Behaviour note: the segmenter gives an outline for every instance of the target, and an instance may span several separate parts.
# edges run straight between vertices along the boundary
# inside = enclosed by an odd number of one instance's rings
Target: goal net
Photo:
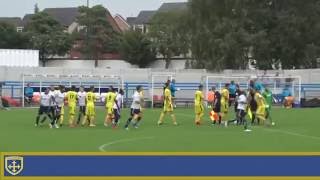
[[[273,99],[275,104],[282,104],[284,97],[288,96],[292,96],[294,99],[295,104],[300,104],[301,102],[301,85],[302,81],[300,76],[259,76],[251,78],[252,79],[261,84],[262,84],[264,89],[268,88],[272,93],[273,95]]]
[[[248,90],[251,84],[255,84],[252,86],[260,85],[262,93],[267,87],[271,91],[273,95],[273,99],[275,104],[282,104],[284,97],[289,95],[293,97],[296,104],[300,104],[301,98],[301,77],[295,76],[262,76],[246,75],[241,76],[206,76],[206,90],[207,98],[209,92],[212,87],[214,87],[218,90],[222,91],[221,90],[227,83],[231,83],[232,80],[234,83],[239,85],[240,89],[244,90]]]
[[[22,100],[21,105],[23,107],[28,107],[37,106],[39,103],[40,96],[45,90],[47,88],[51,86],[57,87],[57,86],[61,85],[65,86],[67,90],[72,86],[76,86],[77,92],[82,85],[87,92],[90,88],[90,86],[95,86],[95,93],[98,98],[97,104],[99,105],[102,101],[101,100],[105,96],[107,88],[111,86],[117,89],[123,88],[124,84],[123,80],[121,76],[113,75],[91,75],[81,74],[73,75],[53,74],[55,75],[49,74],[22,74],[22,86],[21,91],[16,93],[20,93],[21,99]],[[33,94],[31,99],[27,102],[26,91],[29,86],[33,90]]]

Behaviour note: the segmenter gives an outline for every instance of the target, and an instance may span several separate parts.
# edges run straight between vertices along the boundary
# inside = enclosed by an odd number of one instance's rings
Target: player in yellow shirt
[[[116,92],[115,94],[114,89],[111,85],[110,88],[109,88],[105,98],[106,108],[106,112],[107,110],[104,124],[107,128],[110,123],[111,126],[112,122],[112,121],[114,117],[114,108],[113,110],[114,105],[116,102]]]
[[[226,84],[224,88],[221,91],[221,117],[222,119],[225,123],[227,126],[227,117],[229,106],[229,84]]]
[[[201,123],[202,118],[204,114],[204,109],[203,102],[204,96],[202,90],[203,92],[203,85],[199,85],[198,89],[195,93],[195,97],[194,101],[195,105],[195,121],[196,125],[200,125]]]
[[[162,125],[163,123],[164,116],[169,113],[172,119],[174,125],[178,125],[176,119],[174,112],[173,114],[173,109],[172,98],[170,88],[169,89],[170,84],[168,82],[165,84],[164,97],[164,108],[162,112],[161,113],[158,123],[158,125]]]
[[[89,122],[89,126],[91,127],[95,127],[96,126],[94,121],[95,117],[95,105],[96,97],[94,93],[94,86],[92,86],[91,85],[90,90],[86,95],[85,102],[86,100],[86,111],[85,116],[82,123],[83,127],[86,123],[88,118]]]
[[[254,98],[257,104],[256,116],[258,119],[258,123],[261,119],[262,120],[264,124],[264,122],[266,119],[266,102],[264,98],[260,93],[259,91],[255,90],[255,93]]]
[[[74,86],[72,86],[70,90],[70,91],[67,92],[66,98],[68,103],[69,111],[69,127],[75,127],[74,121],[76,108],[77,102],[77,98],[76,87]]]

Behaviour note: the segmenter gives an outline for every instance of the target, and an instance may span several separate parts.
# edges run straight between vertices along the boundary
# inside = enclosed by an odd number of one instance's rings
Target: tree
[[[64,28],[54,19],[46,13],[42,12],[38,12],[40,13],[35,14],[27,25],[26,28],[26,32],[30,39],[31,45],[30,43],[30,48],[39,50],[39,57],[45,67],[47,61],[50,56],[57,55],[64,55],[70,50],[72,42],[68,33],[64,32]]]
[[[139,32],[133,31],[129,31],[125,33],[124,33],[121,39],[121,42],[119,47],[120,51],[121,54],[125,61],[129,62],[129,63],[137,65],[141,68],[145,68],[149,64],[155,61],[156,59],[156,53],[152,43],[147,36]]]
[[[39,8],[37,2],[34,6],[34,14],[39,13]]]
[[[18,33],[13,25],[7,23],[1,22],[0,23],[0,49],[23,49],[27,48],[29,40],[25,33]]]
[[[277,65],[281,65],[283,69],[304,68],[317,68],[317,60],[320,55],[320,37],[319,33],[320,23],[318,20],[320,15],[320,2],[316,0],[305,1],[293,0],[240,0],[236,1],[232,0],[189,0],[189,17],[191,22],[189,25],[192,36],[191,48],[195,61],[196,67],[218,70],[222,70],[227,68],[238,69],[243,69],[249,57],[255,59],[257,63],[257,68],[262,69],[270,69]]]
[[[243,11],[242,13],[241,1],[225,0],[192,0],[189,4],[189,11],[191,12],[189,16],[191,22],[189,27],[192,35],[191,47],[194,59],[195,59],[196,63],[194,63],[196,68],[203,68],[220,71],[227,68],[230,69],[244,69],[247,67],[249,48],[250,50],[250,45],[251,35],[245,30],[244,21],[245,19]]]
[[[77,21],[81,27],[84,27],[80,32],[76,34],[76,39],[81,42],[80,51],[89,59],[94,59],[97,68],[97,63],[104,53],[116,52],[118,47],[119,39],[118,33],[114,30],[110,24],[107,19],[108,12],[102,5],[98,5],[91,8],[84,6],[79,7],[80,16],[77,17]]]
[[[166,63],[165,68],[169,68],[170,63],[173,56],[180,55],[181,53],[185,55],[189,52],[188,32],[183,30],[185,30],[185,26],[186,21],[184,20],[185,16],[185,11],[170,11],[168,12],[164,12],[158,13],[152,18],[151,23],[150,30],[149,34],[152,40],[156,47],[158,53],[162,55]]]

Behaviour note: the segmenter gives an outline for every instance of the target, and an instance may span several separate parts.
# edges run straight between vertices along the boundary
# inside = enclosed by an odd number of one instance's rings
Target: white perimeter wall
[[[72,68],[68,65],[61,67],[14,67],[0,66],[0,81],[22,81],[22,74],[60,74],[64,75],[77,74],[100,75],[121,75],[125,81],[130,82],[150,82],[151,74],[155,73],[158,74],[172,74],[176,77],[177,81],[184,82],[200,82],[202,77],[208,75],[217,76],[231,76],[254,75],[263,75],[264,71],[259,71],[249,70],[245,71],[227,70],[219,73],[215,72],[207,72],[206,70],[186,69],[160,69],[149,68],[145,69],[131,68],[90,68],[88,63],[88,68],[76,68],[76,65]],[[276,72],[280,72],[280,76],[300,76],[302,79],[302,83],[315,83],[320,84],[320,69],[308,69],[304,70],[294,70],[272,71],[268,71],[267,74],[269,76],[274,76]]]
[[[94,61],[90,60],[52,60],[46,63],[47,68],[48,67],[59,67],[78,68],[94,68]],[[136,65],[132,65],[129,63],[125,61],[121,60],[99,60],[98,63],[98,68],[118,69],[123,68],[121,69],[132,68],[137,68],[137,66]],[[173,69],[184,69],[186,60],[173,60],[168,68]],[[148,68],[165,68],[165,61],[163,60],[158,60],[148,66]]]
[[[31,67],[38,67],[39,65],[39,51],[37,50],[25,50],[5,49],[0,49],[0,66],[11,66],[26,67],[24,66]]]

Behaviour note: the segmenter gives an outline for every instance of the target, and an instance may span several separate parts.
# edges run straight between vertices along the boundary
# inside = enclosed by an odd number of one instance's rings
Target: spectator
[[[2,100],[2,82],[0,82],[0,109],[3,109],[4,108]]]
[[[3,84],[4,83],[0,82],[0,109],[9,110],[7,107],[8,107],[8,103],[6,103],[6,107],[2,100],[2,88]]]
[[[180,89],[176,88],[176,83],[175,79],[172,79],[171,83],[170,84],[170,89],[172,97],[172,102],[175,108],[176,106],[175,102],[176,96],[175,95],[176,91],[180,91],[178,90]]]
[[[30,83],[28,83],[26,88],[25,89],[25,101],[30,105],[32,101],[33,96],[33,92],[34,92],[32,87],[31,87]]]
[[[237,87],[234,81],[232,80],[229,86],[229,90],[228,88],[229,92],[229,108],[233,102],[234,102],[236,97],[236,93]]]
[[[291,91],[290,93],[289,87],[287,84],[283,90],[282,95],[283,100],[283,104],[285,108],[292,108],[292,107],[294,100],[294,96],[293,98]]]

